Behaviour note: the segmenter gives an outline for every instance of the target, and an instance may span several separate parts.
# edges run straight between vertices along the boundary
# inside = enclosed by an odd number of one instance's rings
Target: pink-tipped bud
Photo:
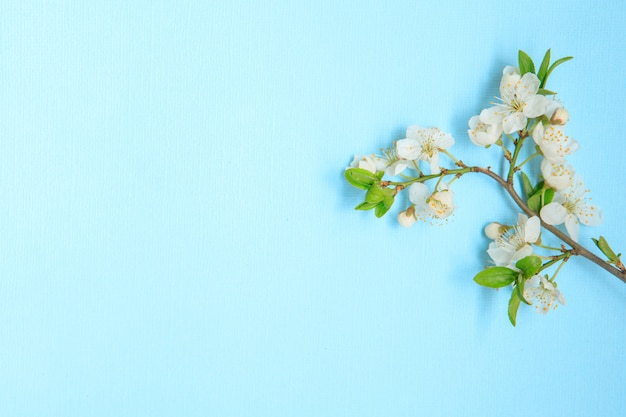
[[[561,108],[556,109],[553,115],[550,120],[551,125],[565,125],[569,120],[569,113],[566,109],[561,107]]]

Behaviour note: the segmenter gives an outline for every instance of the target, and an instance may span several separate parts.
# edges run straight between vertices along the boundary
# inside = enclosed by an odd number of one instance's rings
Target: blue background
[[[352,211],[363,194],[343,182],[343,171],[355,153],[370,153],[402,137],[408,124],[440,127],[457,138],[452,152],[468,163],[498,166],[497,152],[474,147],[466,136],[467,122],[496,96],[502,67],[515,63],[520,48],[539,61],[548,47],[555,57],[576,56],[554,73],[549,83],[571,112],[568,132],[581,142],[581,150],[570,158],[606,215],[603,226],[581,230],[581,241],[604,234],[617,250],[626,251],[623,122],[625,118],[626,4],[611,0],[597,7],[586,1],[383,2],[179,1],[3,1],[0,5],[0,415],[7,416],[344,416],[524,416],[622,416],[626,405],[626,285],[584,260],[572,260],[560,274],[559,284],[569,303],[544,317],[522,308],[515,329],[507,321],[508,290],[497,292],[476,286],[471,278],[488,263],[483,228],[490,221],[514,222],[517,210],[489,178],[466,176],[454,184],[457,213],[444,228],[419,224],[409,231],[398,227],[394,213],[378,221],[372,214]]]

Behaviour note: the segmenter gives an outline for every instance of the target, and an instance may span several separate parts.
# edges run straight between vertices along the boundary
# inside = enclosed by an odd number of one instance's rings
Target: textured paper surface
[[[466,137],[467,121],[495,97],[502,67],[515,63],[520,48],[539,61],[548,47],[557,56],[575,55],[549,81],[572,114],[568,130],[583,149],[571,159],[605,213],[605,225],[581,231],[581,242],[603,233],[618,250],[626,251],[623,142],[626,7],[620,0],[596,6],[584,1],[526,2],[310,2],[101,1],[19,1],[0,2],[0,415],[7,416],[505,416],[622,416],[624,408],[626,285],[577,259],[566,266],[559,284],[569,304],[543,318],[526,308],[513,329],[506,318],[507,291],[489,291],[474,284],[471,277],[488,263],[482,228],[490,221],[512,222],[517,215],[508,199],[485,178],[466,177],[454,184],[458,211],[448,226],[401,229],[392,216],[379,221],[370,213],[353,212],[361,194],[342,181],[342,172],[354,153],[368,153],[401,138],[407,125],[439,126],[457,139],[453,152],[467,162],[498,167],[494,150],[476,149]]]

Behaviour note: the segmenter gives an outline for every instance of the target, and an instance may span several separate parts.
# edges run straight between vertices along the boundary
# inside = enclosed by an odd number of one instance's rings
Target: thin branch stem
[[[572,248],[571,253],[575,255],[579,255],[585,258],[609,272],[626,284],[626,271],[621,271],[600,258],[573,240],[564,233],[555,227],[544,222],[540,219],[543,227]],[[513,184],[506,181],[495,173],[490,170],[480,167],[470,167],[473,172],[481,173],[488,176],[500,184],[525,214],[532,216],[537,215],[524,202],[514,189]]]
[[[535,153],[531,155],[517,166],[515,169],[515,170],[519,170],[520,168],[540,154],[539,152],[535,152]]]
[[[423,182],[436,178],[440,179],[451,174],[459,177],[467,173],[473,172],[480,173],[489,177],[501,185],[522,211],[529,216],[538,216],[543,227],[570,247],[564,254],[574,255],[578,255],[583,257],[614,275],[623,282],[626,283],[626,270],[618,269],[594,254],[579,244],[557,228],[544,222],[536,213],[532,211],[517,193],[514,188],[513,182],[513,168],[509,171],[510,181],[504,179],[489,169],[475,166],[467,166],[460,161],[456,164],[462,167],[457,169],[443,169],[439,174],[424,175],[402,182],[387,181],[385,185],[401,186],[404,188],[409,185],[415,183]],[[516,152],[519,152],[518,147],[525,137],[523,134],[516,146]],[[511,167],[514,168],[514,163],[511,163]]]

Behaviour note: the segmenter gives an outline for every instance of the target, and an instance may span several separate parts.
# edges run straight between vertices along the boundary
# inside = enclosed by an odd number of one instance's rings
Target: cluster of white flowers
[[[469,119],[468,135],[472,143],[485,148],[497,145],[508,164],[508,173],[500,175],[488,167],[468,166],[449,152],[455,141],[451,135],[436,128],[408,127],[405,136],[380,154],[357,155],[345,172],[346,179],[352,186],[366,191],[363,202],[356,206],[355,210],[373,210],[378,218],[386,214],[402,191],[408,191],[409,206],[398,214],[397,219],[401,226],[409,228],[418,220],[434,222],[446,221],[455,211],[454,195],[449,185],[467,173],[482,173],[497,181],[510,195],[525,214],[518,214],[517,222],[511,226],[493,222],[485,228],[485,233],[491,240],[487,252],[492,265],[476,275],[473,280],[480,285],[492,288],[513,287],[508,314],[513,326],[520,303],[535,304],[536,311],[545,314],[566,300],[557,287],[556,276],[571,256],[580,255],[594,262],[626,282],[626,268],[604,238],[594,239],[596,245],[608,259],[607,264],[578,244],[580,222],[591,227],[602,223],[602,211],[586,197],[588,191],[567,158],[579,149],[579,143],[565,133],[565,126],[569,120],[569,113],[560,102],[552,98],[556,93],[545,89],[546,81],[554,69],[572,57],[562,58],[551,64],[548,49],[536,73],[534,63],[524,51],[519,51],[519,67],[508,66],[503,70],[498,101]],[[532,181],[522,169],[527,162],[540,157],[540,173]],[[564,243],[557,247],[545,246],[542,240],[542,225]],[[527,143],[535,150],[522,162],[517,161]],[[516,178],[521,179],[522,196],[513,185]],[[545,272],[555,265],[559,266],[551,275]],[[569,237],[555,226],[563,225]],[[441,161],[447,156],[447,165]],[[432,180],[435,186],[426,184]]]
[[[591,226],[599,225],[602,221],[602,212],[597,206],[589,204],[583,182],[565,158],[579,149],[578,142],[564,133],[564,126],[569,119],[569,113],[558,101],[550,99],[539,93],[541,82],[535,73],[528,72],[521,76],[518,67],[508,66],[504,69],[500,85],[501,103],[482,111],[479,116],[470,118],[468,134],[474,144],[487,147],[501,140],[503,134],[509,134],[522,131],[532,126],[531,135],[544,158],[541,163],[541,171],[545,184],[556,191],[553,201],[541,208],[540,217],[548,225],[560,225],[564,223],[568,233],[573,240],[578,241],[579,223]],[[537,120],[533,126],[529,119]]]
[[[421,161],[426,162],[431,174],[441,174],[440,153],[445,152],[455,143],[453,137],[437,128],[425,128],[412,125],[407,128],[405,137],[395,142],[392,148],[388,150],[382,155],[355,155],[350,167],[364,169],[372,173],[383,171],[390,177],[401,175],[408,168],[421,173],[419,165]],[[412,205],[398,214],[398,221],[400,225],[407,228],[412,226],[417,220],[438,219],[444,219],[450,216],[454,211],[453,194],[446,183],[439,183],[435,191],[431,193],[427,185],[422,182],[417,182],[409,185],[409,199]]]

